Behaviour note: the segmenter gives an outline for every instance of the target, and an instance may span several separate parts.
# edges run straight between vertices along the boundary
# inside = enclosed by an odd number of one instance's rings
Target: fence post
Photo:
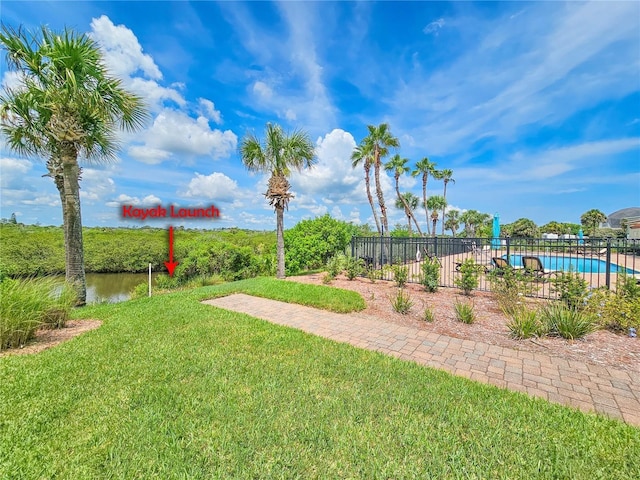
[[[351,257],[353,258],[355,255],[355,236],[352,236],[351,241]]]
[[[606,287],[610,290],[611,285],[610,285],[611,263],[611,240],[609,237],[607,240],[607,244],[606,249],[607,247],[606,256],[606,268],[605,279]]]
[[[434,236],[434,256],[437,257],[438,257],[438,237],[436,236]]]
[[[383,236],[379,236],[381,237],[378,237],[380,241],[380,266],[382,269],[383,265]]]
[[[508,235],[506,235],[506,249],[507,263],[511,264],[510,257],[510,236]]]

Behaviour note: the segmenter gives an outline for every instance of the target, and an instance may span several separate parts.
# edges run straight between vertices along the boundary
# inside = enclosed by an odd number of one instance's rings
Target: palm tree
[[[464,229],[467,237],[471,238],[476,236],[476,231],[478,227],[483,225],[483,224],[491,219],[490,215],[485,213],[480,212],[472,209],[466,211],[460,215],[460,220],[464,223],[465,227]]]
[[[447,183],[451,182],[455,183],[455,180],[452,178],[453,172],[451,169],[444,169],[436,172],[435,176],[433,177],[444,181],[443,197],[445,201],[445,205],[442,207],[442,211],[443,219],[445,214],[444,209],[446,206],[446,199]],[[442,223],[442,234],[444,234],[445,229],[444,220]]]
[[[429,214],[429,210],[427,206],[427,184],[429,175],[433,176],[435,172],[436,163],[431,161],[426,157],[416,163],[416,169],[410,174],[415,177],[421,174],[422,178],[423,205],[425,209],[425,215],[428,235],[432,234],[430,230]]]
[[[376,192],[381,213],[382,225],[385,232],[389,233],[388,220],[382,188],[380,182],[380,170],[382,163],[381,159],[388,155],[390,147],[399,148],[399,140],[390,133],[388,124],[383,123],[378,126],[368,125],[369,134],[362,142],[366,149],[371,152],[374,169]]]
[[[409,236],[412,236],[412,228],[411,223],[413,210],[418,207],[419,199],[413,193],[409,192],[405,192],[397,199],[395,203],[395,207],[399,209],[403,209],[407,217],[408,227],[408,232]]]
[[[0,100],[1,129],[10,148],[18,153],[47,159],[47,169],[59,192],[63,211],[65,250],[66,280],[76,289],[79,305],[86,303],[86,294],[79,185],[81,170],[78,161],[82,157],[89,161],[102,161],[113,159],[118,148],[115,135],[119,129],[134,130],[142,126],[147,116],[141,98],[126,91],[119,80],[111,77],[105,67],[98,45],[87,36],[67,29],[60,33],[53,32],[42,26],[41,37],[3,26],[0,35],[0,42],[6,51],[9,68],[19,72],[20,84],[15,88],[5,88]]]
[[[384,166],[385,170],[394,172],[395,186],[397,198],[401,203],[404,203],[404,199],[399,190],[399,179],[401,175],[410,171],[410,168],[406,165],[409,159],[401,158],[399,154],[395,154]],[[407,213],[414,222],[419,233],[422,237],[422,232],[413,214],[413,210],[409,208],[409,205],[405,204],[404,206]]]
[[[459,210],[451,210],[447,213],[447,217],[445,223],[445,227],[447,230],[451,230],[453,238],[455,236],[460,224],[459,214]]]
[[[447,207],[446,201],[443,196],[438,195],[434,195],[427,199],[427,206],[431,211],[431,218],[433,225],[432,236],[435,237],[436,235],[436,226],[439,216],[439,210],[443,210]]]
[[[352,163],[352,167],[355,168],[358,164],[362,163],[364,167],[365,177],[365,182],[367,197],[370,204],[379,236],[381,232],[380,222],[374,204],[372,195],[370,189],[370,171],[373,160],[372,155],[364,141],[361,145],[357,146],[352,153],[351,157]]]
[[[590,235],[594,235],[599,224],[604,222],[607,220],[607,216],[601,211],[597,209],[591,209],[583,214],[580,218],[581,224],[585,227],[585,231]]]
[[[284,224],[283,219],[284,211],[293,195],[289,191],[290,185],[287,178],[293,169],[300,171],[305,168],[311,168],[315,162],[315,155],[314,146],[306,132],[296,131],[289,135],[285,134],[280,126],[267,123],[265,133],[265,139],[263,144],[254,134],[247,134],[241,142],[240,151],[242,161],[248,170],[257,172],[270,173],[267,191],[264,195],[276,211],[277,227],[277,278],[285,278]]]

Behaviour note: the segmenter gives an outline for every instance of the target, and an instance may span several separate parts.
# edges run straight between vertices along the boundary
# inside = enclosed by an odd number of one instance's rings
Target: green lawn
[[[640,430],[599,416],[590,415],[360,349],[201,304],[198,300],[237,290],[271,296],[284,295],[313,304],[334,301],[327,288],[258,279],[116,304],[80,309],[78,316],[103,319],[103,327],[35,356],[0,357],[0,479],[57,478],[143,478],[544,478],[595,479],[637,478],[640,467]]]

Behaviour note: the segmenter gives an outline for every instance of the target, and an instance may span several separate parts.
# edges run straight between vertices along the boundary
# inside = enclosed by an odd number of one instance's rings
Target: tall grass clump
[[[53,328],[60,328],[64,326],[69,317],[70,312],[76,301],[75,293],[71,287],[52,278],[36,278],[16,280],[5,278],[0,284],[0,349],[13,348],[23,345],[33,337],[37,329],[42,326]]]
[[[593,317],[587,312],[576,309],[570,308],[561,303],[553,303],[541,309],[540,313],[542,321],[545,325],[549,335],[557,335],[563,338],[571,340],[581,338],[597,329],[597,324]]]
[[[525,339],[537,336],[541,336],[546,333],[537,311],[522,307],[516,310],[510,315],[510,319],[507,324],[512,336],[517,339]]]
[[[457,319],[463,323],[467,324],[471,324],[475,322],[476,316],[473,304],[469,303],[456,301],[454,304],[454,308]]]
[[[397,312],[404,315],[408,313],[413,305],[413,302],[408,292],[401,288],[399,288],[397,294],[389,298],[393,309]]]

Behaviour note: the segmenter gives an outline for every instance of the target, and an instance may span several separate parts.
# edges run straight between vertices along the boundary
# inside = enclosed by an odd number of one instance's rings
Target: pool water
[[[538,255],[545,269],[550,270],[569,271],[571,269],[578,272],[585,273],[606,273],[607,262],[599,259],[587,257],[574,257],[552,256]],[[627,268],[622,267],[612,263],[610,273],[620,273],[624,271],[628,274],[635,274],[640,273]],[[522,255],[510,255],[510,263],[515,266],[523,266]],[[506,259],[506,255],[501,256]]]

